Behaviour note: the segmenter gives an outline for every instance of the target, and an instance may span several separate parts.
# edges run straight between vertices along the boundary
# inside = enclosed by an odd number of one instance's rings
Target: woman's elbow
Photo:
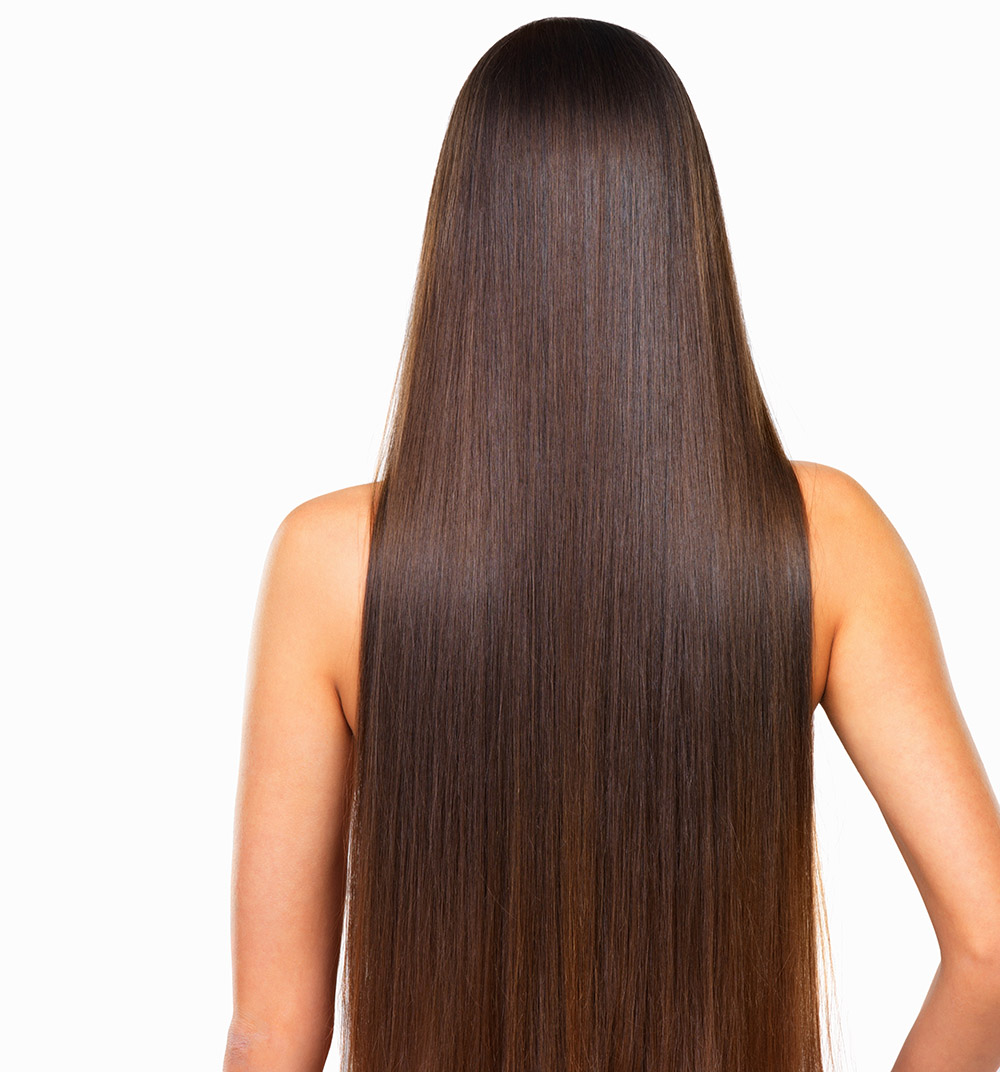
[[[279,1029],[248,1022],[238,1017],[233,1017],[228,1031],[222,1072],[323,1072],[332,1039],[332,1031],[326,1029],[319,1031],[310,1025],[286,1025]]]

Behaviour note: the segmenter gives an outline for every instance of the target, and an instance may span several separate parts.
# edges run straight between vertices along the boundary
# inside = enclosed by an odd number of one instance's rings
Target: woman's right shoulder
[[[832,466],[812,461],[793,461],[806,509],[815,592],[830,620],[832,640],[880,606],[883,614],[904,599],[907,613],[919,611],[924,618],[929,614],[926,594],[916,565],[900,533],[870,492],[853,476]]]
[[[791,463],[795,471],[811,522],[815,514],[816,521],[837,524],[872,523],[885,517],[873,498],[857,479],[845,472],[832,466],[813,461],[793,460]]]
[[[927,907],[944,957],[1000,970],[1000,812],[951,682],[942,644],[921,576],[901,536],[871,495],[856,479],[832,467],[810,462],[794,462],[808,514],[815,582],[832,615],[833,631],[826,685],[820,703],[859,773],[876,800]]]
[[[797,460],[792,462],[801,490],[807,517],[816,598],[831,621],[831,636],[850,613],[852,602],[875,586],[896,580],[917,581],[915,566],[897,530],[868,490],[854,477],[840,469],[819,462]]]
[[[852,611],[851,605],[864,593],[863,575],[876,550],[882,555],[899,555],[901,542],[875,500],[857,480],[842,470],[818,462],[793,460],[792,465],[799,483],[807,517],[812,584],[813,618],[813,702],[822,703],[827,699],[835,638]]]

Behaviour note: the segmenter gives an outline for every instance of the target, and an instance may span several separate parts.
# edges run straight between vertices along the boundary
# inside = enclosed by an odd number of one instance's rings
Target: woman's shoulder
[[[843,470],[816,461],[792,460],[792,465],[800,485],[808,521],[814,612],[814,698],[818,703],[825,691],[834,640],[840,624],[850,616],[854,602],[908,566],[908,554],[893,526],[861,483]],[[312,601],[319,592],[334,646],[332,650],[335,679],[346,683],[349,694],[354,682],[368,558],[371,509],[378,482],[347,486],[309,499],[294,507],[282,520],[275,541],[280,555],[303,580],[302,590]],[[344,695],[345,706],[351,706],[352,696]]]
[[[294,598],[298,600],[297,629],[310,629],[316,636],[315,643],[325,650],[324,664],[340,695],[345,714],[353,727],[356,686],[355,682],[368,555],[369,522],[374,482],[345,487],[315,496],[296,505],[283,517],[271,542],[268,572],[294,578]]]
[[[908,559],[908,553],[897,531],[874,498],[856,478],[840,469],[819,462],[795,460],[792,464],[799,482],[808,521],[811,553],[817,580],[827,585],[827,596],[835,600],[842,611],[844,602],[855,590],[863,574],[871,578],[872,567],[889,565],[893,560]]]
[[[366,483],[341,488],[315,496],[300,503],[290,510],[282,520],[282,524],[303,531],[329,534],[346,523],[357,519],[357,514],[364,514],[369,507],[376,484]]]
[[[859,602],[870,599],[871,592],[883,584],[896,582],[910,557],[897,532],[871,495],[855,477],[836,467],[813,461],[793,460],[792,465],[799,483],[807,516],[812,582],[814,654],[813,701],[821,704],[828,697],[836,638],[857,610]]]
[[[279,525],[276,540],[286,546],[287,555],[301,557],[304,566],[311,566],[317,575],[316,580],[341,581],[340,587],[355,588],[358,577],[367,562],[369,525],[373,494],[377,484],[368,483],[345,487],[316,496],[302,502],[288,512]]]
[[[839,516],[849,511],[871,512],[873,507],[878,509],[871,496],[858,480],[843,470],[816,461],[792,460],[791,463],[798,479],[808,511],[818,509],[824,516],[830,511]]]
[[[337,567],[342,570],[358,566],[360,560],[367,558],[367,542],[373,494],[377,484],[369,483],[349,486],[315,496],[298,504],[285,515],[278,528],[278,534],[290,548],[290,553],[299,553],[312,562],[317,571]]]
[[[917,566],[896,528],[861,483],[841,470],[815,463],[795,462],[808,512],[816,582],[834,610],[835,626],[831,657],[821,703],[832,725],[885,818],[924,899],[945,962],[985,966],[995,979],[1000,957],[1000,831],[996,801],[952,685],[937,624]]]
[[[357,586],[358,580],[367,562],[369,521],[374,484],[360,484],[339,489],[313,497],[298,504],[285,515],[278,526],[273,545],[287,560],[296,560],[303,571],[312,572],[316,585],[331,589],[329,594],[349,599]]]
[[[843,654],[848,635],[860,634],[860,621],[870,627],[875,616],[886,620],[891,612],[903,617],[895,624],[900,630],[909,629],[924,613],[925,596],[917,568],[901,536],[869,491],[854,477],[840,469],[814,461],[793,461],[807,513],[817,637],[831,657],[838,644]],[[837,660],[830,657],[823,696],[828,699],[832,676],[836,676]]]

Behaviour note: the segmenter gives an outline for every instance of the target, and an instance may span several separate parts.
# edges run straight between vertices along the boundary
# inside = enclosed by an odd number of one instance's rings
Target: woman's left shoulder
[[[296,633],[310,633],[326,652],[325,659],[336,679],[345,681],[357,640],[367,570],[369,522],[373,484],[361,484],[334,490],[301,502],[283,517],[271,541],[265,575],[266,586],[280,591]]]
[[[291,532],[304,539],[336,540],[352,533],[358,526],[367,523],[375,484],[369,483],[349,486],[322,494],[301,502],[286,514],[279,527],[279,532]]]

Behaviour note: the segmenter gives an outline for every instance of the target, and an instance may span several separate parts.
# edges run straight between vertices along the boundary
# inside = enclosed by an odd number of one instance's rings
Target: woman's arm
[[[232,894],[233,1015],[226,1046],[224,1072],[321,1072],[328,1052],[334,1027],[336,976],[341,944],[345,881],[345,774],[353,739],[340,704],[334,680],[346,624],[357,619],[349,614],[352,568],[349,556],[356,552],[356,513],[338,492],[301,504],[284,519],[272,542],[258,600],[249,661],[234,839]]]
[[[834,592],[836,624],[828,679],[822,704],[834,728],[878,804],[922,896],[940,945],[941,965],[891,1072],[995,1072],[1000,1066],[1000,809],[952,688],[933,615],[918,572],[901,538],[875,502],[855,480],[831,467],[813,466],[811,514],[821,582]]]

